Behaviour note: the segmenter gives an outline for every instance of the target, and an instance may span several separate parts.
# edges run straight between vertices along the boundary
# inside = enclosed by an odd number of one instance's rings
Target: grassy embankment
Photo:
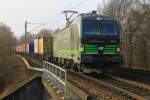
[[[17,88],[21,86],[20,85],[24,83],[29,80],[35,76],[39,74],[38,72],[29,70],[27,69],[25,63],[24,64],[23,60],[16,56],[10,56],[8,59],[7,64],[7,68],[4,68],[4,71],[3,68],[5,66],[0,65],[0,69],[1,67],[0,72],[0,99],[4,96],[6,96]]]

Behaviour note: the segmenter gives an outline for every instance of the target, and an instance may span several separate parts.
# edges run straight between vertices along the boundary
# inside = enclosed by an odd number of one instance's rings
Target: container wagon
[[[34,52],[34,42],[30,42],[29,45],[29,54],[33,54]]]
[[[37,49],[39,49],[38,54],[44,59],[52,58],[53,54],[53,38],[49,37],[42,37],[40,38],[39,39],[39,43],[38,41],[39,45],[38,43],[39,48]]]
[[[29,54],[29,44],[28,43],[24,45],[26,45],[26,53]]]
[[[40,39],[35,39],[34,42],[34,54],[37,55],[39,51],[39,42],[38,44],[39,40]]]

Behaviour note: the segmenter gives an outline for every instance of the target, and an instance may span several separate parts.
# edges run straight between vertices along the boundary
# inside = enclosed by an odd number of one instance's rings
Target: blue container
[[[30,42],[32,43],[29,43],[29,53],[34,53],[34,42]]]

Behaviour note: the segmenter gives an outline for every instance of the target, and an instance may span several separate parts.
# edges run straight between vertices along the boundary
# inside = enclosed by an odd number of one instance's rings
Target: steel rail
[[[116,91],[122,92],[122,93],[127,95],[128,96],[134,98],[132,99],[141,100],[148,100],[143,97],[128,91],[124,89],[118,87],[110,84],[106,82],[93,78],[79,73],[72,71],[68,71],[70,72],[78,75],[92,81],[100,85],[102,85],[106,87],[110,88]]]
[[[135,86],[146,90],[150,91],[150,86],[145,84],[134,81],[129,80],[122,78],[112,75],[107,75],[107,76],[119,81],[127,83]]]
[[[70,72],[78,75],[92,81],[93,82],[95,82],[97,84],[102,85],[106,87],[110,88],[116,91],[122,92],[122,94],[126,94],[124,95],[134,98],[132,99],[141,100],[148,100],[146,99],[145,98],[134,93],[128,91],[124,89],[118,87],[114,85],[108,83],[95,78],[84,75],[73,71],[67,70]],[[49,63],[47,63],[47,64],[55,65],[54,66],[56,65]],[[125,81],[129,83],[131,82],[127,81]],[[60,67],[57,68],[62,69]],[[122,79],[116,78],[120,80]],[[144,88],[146,88],[145,86]]]

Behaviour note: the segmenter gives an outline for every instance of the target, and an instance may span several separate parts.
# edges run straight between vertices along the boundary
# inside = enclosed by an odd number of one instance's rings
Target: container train
[[[109,16],[105,16],[101,15],[88,13],[89,14],[83,14],[79,15],[74,19],[73,19],[71,23],[64,28],[55,32],[53,37],[50,38],[46,37],[38,38],[33,41],[33,42],[26,44],[17,45],[16,48],[16,52],[25,53],[25,52],[31,55],[36,55],[40,56],[44,59],[46,59],[52,62],[64,65],[70,68],[72,68],[85,72],[91,72],[95,71],[98,72],[109,71],[107,70],[112,69],[116,66],[119,66],[122,62],[122,58],[120,52],[121,45],[120,40],[120,32],[118,24],[115,18]]]

